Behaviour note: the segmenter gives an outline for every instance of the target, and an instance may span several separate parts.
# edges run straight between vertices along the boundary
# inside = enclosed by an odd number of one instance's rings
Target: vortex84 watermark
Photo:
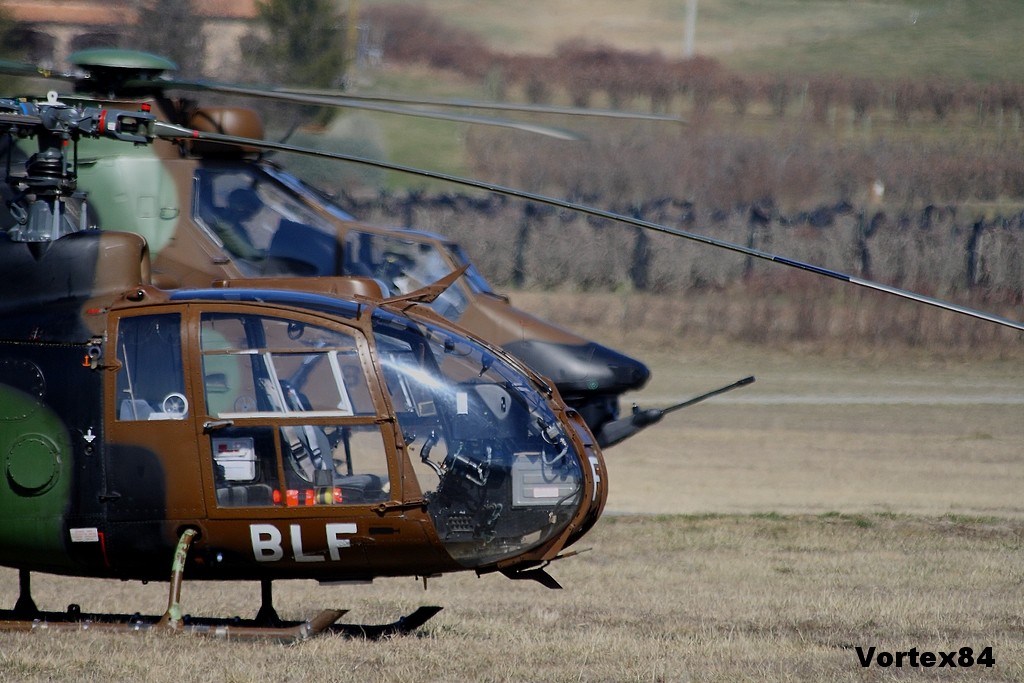
[[[996,664],[992,646],[987,646],[978,651],[971,647],[963,647],[949,651],[922,651],[915,648],[905,651],[890,652],[877,650],[875,646],[866,648],[855,646],[860,665],[864,668],[875,666],[886,668],[890,667],[933,668],[970,668],[975,666],[989,668]]]

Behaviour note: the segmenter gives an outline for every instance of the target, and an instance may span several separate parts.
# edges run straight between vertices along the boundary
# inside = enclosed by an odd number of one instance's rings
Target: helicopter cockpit
[[[196,222],[218,246],[222,247],[232,256],[245,276],[290,275],[336,275],[337,242],[332,225],[325,225],[325,221],[272,177],[258,172],[257,167],[236,165],[229,167],[210,165],[195,170],[192,214]]]
[[[385,296],[406,294],[437,281],[463,265],[470,265],[464,278],[474,292],[492,294],[491,287],[471,263],[460,247],[436,235],[397,229],[361,229],[355,224],[344,230],[343,256],[339,264],[336,227],[309,207],[316,206],[328,209],[332,216],[351,223],[351,217],[324,197],[297,179],[269,165],[222,165],[209,162],[194,174],[193,217],[209,238],[229,253],[245,276],[294,275],[302,276],[351,275],[375,278]],[[450,287],[430,305],[438,314],[457,322],[468,307],[467,294],[458,287]]]
[[[201,423],[214,492],[211,516],[231,518],[239,508],[256,508],[268,515],[298,513],[311,507],[367,505],[378,511],[394,505],[424,508],[449,556],[466,568],[485,567],[534,549],[564,533],[583,505],[601,498],[597,475],[565,416],[556,413],[546,387],[503,352],[425,318],[400,315],[379,308],[360,321],[359,305],[320,295],[269,290],[216,289],[174,292],[170,298],[175,305],[202,299],[181,313],[122,316],[117,339],[123,366],[117,381],[119,394],[140,402],[122,405],[117,421],[135,433],[192,419]],[[177,329],[198,329],[198,357],[183,362],[201,372],[202,385],[181,389],[192,405],[169,406],[162,417],[140,408],[144,399],[153,412],[162,397],[179,389],[181,357],[167,352],[180,346]],[[149,363],[147,354],[168,356],[164,363]]]
[[[346,274],[370,277],[377,281],[386,297],[409,293],[438,281],[452,272],[453,267],[431,243],[384,233],[353,229],[346,232],[344,254],[344,270]],[[457,286],[448,288],[429,305],[437,312],[452,321],[458,321],[466,309],[468,302],[466,295]]]
[[[385,383],[437,531],[451,556],[470,567],[497,561],[543,543],[564,529],[577,510],[585,491],[580,458],[553,412],[531,381],[504,360],[468,339],[425,324],[418,327],[378,316],[375,320],[375,338]]]
[[[194,176],[193,217],[210,238],[232,256],[245,276],[294,275],[300,276],[351,275],[375,278],[385,296],[405,294],[437,281],[469,261],[457,246],[449,244],[448,257],[432,243],[438,236],[421,234],[430,239],[413,239],[397,234],[353,228],[345,231],[343,261],[339,265],[336,227],[311,209],[309,205],[329,208],[332,216],[347,221],[353,220],[323,196],[308,197],[313,190],[296,179],[268,165],[222,165],[211,163],[197,169]],[[468,305],[466,294],[456,287],[450,287],[430,306],[441,315],[457,322]],[[490,287],[474,267],[466,276],[472,287],[481,292],[491,292]]]

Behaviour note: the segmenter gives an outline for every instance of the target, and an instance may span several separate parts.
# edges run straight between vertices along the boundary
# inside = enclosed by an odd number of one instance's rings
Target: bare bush
[[[600,92],[612,106],[625,106],[637,98],[646,98],[652,111],[667,111],[673,101],[686,99],[691,104],[689,114],[699,119],[709,116],[718,102],[730,102],[736,114],[745,115],[753,96],[766,103],[777,118],[788,116],[794,111],[809,112],[813,121],[828,124],[841,108],[848,111],[853,121],[862,121],[874,111],[888,111],[896,122],[906,124],[923,115],[943,123],[962,109],[975,111],[979,125],[1011,115],[1019,127],[1024,116],[1024,87],[1014,82],[980,85],[963,82],[904,80],[869,80],[837,74],[795,78],[787,76],[729,73],[716,60],[701,56],[673,61],[657,53],[629,51],[577,40],[564,43],[550,56],[505,55],[491,51],[477,35],[451,26],[424,7],[400,4],[373,6],[362,15],[384,37],[385,59],[395,62],[416,62],[452,70],[477,79],[494,79],[497,73],[522,90],[523,96],[531,102],[549,102],[562,95],[577,106],[590,106]],[[807,98],[810,107],[792,107],[795,100]]]
[[[386,59],[398,62],[422,62],[438,68],[455,70],[479,78],[484,77],[491,68],[494,57],[492,52],[477,35],[471,32],[453,27],[424,7],[405,5],[379,5],[364,9],[362,18],[380,31],[383,37],[382,48]]]

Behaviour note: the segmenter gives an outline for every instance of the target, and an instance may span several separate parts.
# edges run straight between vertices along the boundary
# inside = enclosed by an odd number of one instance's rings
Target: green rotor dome
[[[161,56],[141,51],[115,48],[92,48],[76,52],[69,56],[70,63],[86,69],[99,67],[113,69],[124,69],[138,71],[173,71],[177,69],[177,64],[170,60]]]

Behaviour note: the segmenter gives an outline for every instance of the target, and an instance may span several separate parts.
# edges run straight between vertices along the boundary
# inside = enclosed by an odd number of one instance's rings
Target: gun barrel
[[[660,421],[665,415],[735,389],[752,384],[755,380],[755,376],[748,376],[733,383],[686,400],[663,409],[652,408],[644,409],[635,406],[631,415],[612,421],[602,426],[596,437],[600,446],[606,448],[617,444],[646,428]]]

